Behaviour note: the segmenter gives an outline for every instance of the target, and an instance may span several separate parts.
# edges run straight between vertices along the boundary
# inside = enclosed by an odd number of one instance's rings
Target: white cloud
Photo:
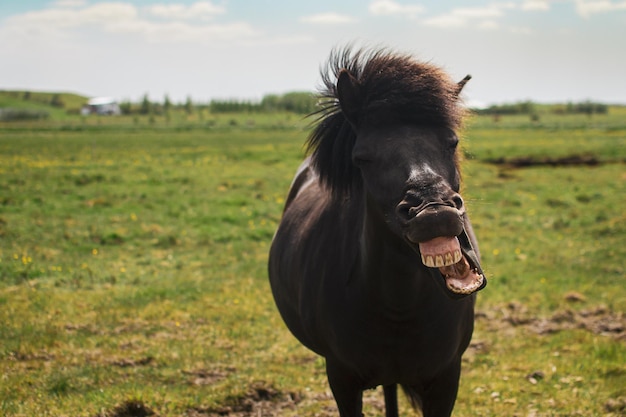
[[[414,17],[425,11],[424,6],[413,4],[402,4],[398,3],[393,0],[375,0],[370,3],[369,8],[370,14],[377,16],[387,16],[396,15]]]
[[[454,14],[468,19],[478,18],[490,18],[499,17],[504,14],[503,9],[509,9],[514,7],[513,3],[498,4],[500,3],[495,3],[485,7],[461,8],[455,9],[451,12]]]
[[[138,35],[151,42],[210,42],[216,40],[236,40],[259,36],[260,32],[246,22],[208,23],[203,21],[212,16],[225,13],[224,9],[207,2],[198,2],[188,6],[177,5],[155,6],[140,10],[132,4],[120,2],[109,2],[81,6],[74,0],[62,0],[63,7],[56,4],[49,8],[12,16],[6,19],[0,29],[0,36],[4,33],[7,39],[31,39],[38,38],[46,41],[75,38],[75,30],[88,30],[93,33],[128,34]],[[187,21],[190,17],[203,18],[202,23]],[[73,7],[67,7],[71,2]]]
[[[123,21],[109,24],[106,29],[110,32],[121,34],[136,34],[141,36],[151,42],[166,43],[185,42],[189,43],[198,42],[207,42],[221,40],[234,40],[251,38],[259,35],[259,32],[245,22],[238,22],[226,24],[198,25],[193,25],[183,22],[173,22],[157,23],[144,20],[139,20],[135,21]]]
[[[550,7],[549,0],[524,0],[522,4],[521,5],[521,9],[525,11],[546,11],[550,10]]]
[[[467,20],[460,16],[451,13],[447,14],[441,15],[423,20],[424,24],[431,26],[445,28],[451,28],[462,27],[467,24]]]
[[[356,19],[350,16],[331,12],[329,13],[322,13],[304,17],[299,20],[304,23],[323,24],[340,24],[351,23],[356,21]]]
[[[448,13],[433,17],[424,20],[424,24],[431,26],[445,28],[454,28],[463,27],[471,25],[483,29],[497,29],[499,26],[496,20],[504,16],[506,10],[516,8],[515,4],[506,2],[508,3],[496,3],[483,7],[473,7],[457,8],[452,10]]]
[[[63,30],[80,27],[84,27],[105,26],[111,23],[138,19],[138,11],[133,5],[121,3],[100,3],[95,5],[79,9],[62,7],[60,8],[52,8],[11,16],[4,21],[5,26],[17,32],[30,33],[56,33]]]
[[[222,6],[218,6],[211,3],[212,2],[200,1],[187,6],[183,4],[158,4],[146,7],[146,10],[151,14],[155,16],[167,19],[174,19],[178,20],[205,19],[214,17],[215,15],[224,14],[227,10]]]
[[[606,13],[615,11],[626,10],[626,1],[619,1],[615,2],[608,0],[576,0],[575,5],[577,13],[582,17],[587,18],[593,14]]]
[[[54,4],[54,6],[61,7],[73,8],[77,7],[81,7],[85,5],[86,5],[86,0],[58,0],[52,4]]]

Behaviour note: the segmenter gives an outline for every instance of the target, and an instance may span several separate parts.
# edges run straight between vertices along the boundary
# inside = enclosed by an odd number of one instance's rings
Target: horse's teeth
[[[421,255],[422,262],[425,266],[430,267],[435,267],[439,268],[456,264],[463,258],[461,251],[455,251],[453,252],[449,252],[443,255],[434,255],[436,256],[428,255]]]

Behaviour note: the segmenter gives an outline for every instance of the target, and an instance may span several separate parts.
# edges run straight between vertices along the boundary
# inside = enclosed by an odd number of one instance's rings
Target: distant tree
[[[609,110],[609,106],[607,104],[599,103],[595,103],[595,112],[599,114],[608,114]]]
[[[0,121],[16,121],[33,120],[46,119],[49,117],[49,113],[47,111],[26,109],[0,109]]]
[[[194,109],[193,107],[193,103],[190,96],[187,96],[186,103],[185,101],[184,108],[187,114],[192,114]]]
[[[62,100],[60,95],[58,94],[54,94],[51,98],[50,103],[53,107],[62,108],[66,105],[65,104]]]
[[[261,102],[261,105],[264,111],[266,111],[270,112],[280,110],[281,103],[281,98],[279,95],[273,94],[269,94],[264,96]]]
[[[25,91],[23,96],[23,100],[27,100],[26,101],[30,100],[31,96],[31,92],[29,91]]]
[[[313,94],[306,92],[290,92],[283,95],[279,95],[271,94],[264,96],[261,102],[261,108],[265,111],[271,112],[274,111],[288,111],[303,114],[307,114],[313,112],[316,106],[316,100]]]
[[[518,103],[519,109],[519,113],[524,114],[529,114],[531,115],[535,113],[535,106],[533,102],[529,101],[524,101],[526,102],[522,102]]]
[[[132,105],[130,101],[122,101],[119,105],[121,111],[123,115],[128,115],[132,113]]]
[[[145,94],[143,97],[140,108],[140,112],[142,115],[146,115],[151,113],[152,109],[152,104],[149,99],[148,94]]]
[[[310,113],[314,111],[316,106],[316,100],[314,96],[310,93],[306,92],[292,92],[285,94],[282,98],[284,109],[285,110],[297,113],[306,114]]]
[[[163,111],[167,116],[167,113],[168,115],[172,105],[169,96],[166,94],[164,98],[163,107]]]

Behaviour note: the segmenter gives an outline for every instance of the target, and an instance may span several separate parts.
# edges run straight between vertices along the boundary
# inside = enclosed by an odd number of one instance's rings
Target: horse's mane
[[[337,81],[341,70],[347,70],[358,82],[361,100],[356,120],[375,120],[379,124],[394,121],[426,126],[445,127],[455,130],[460,127],[465,111],[459,102],[458,95],[460,88],[444,71],[435,65],[416,61],[411,56],[394,53],[385,49],[361,49],[354,51],[350,46],[342,49],[333,50],[325,68],[321,69],[322,85],[319,91],[320,109],[313,114],[317,123],[308,140],[307,147],[311,154],[312,162],[319,174],[323,183],[336,195],[349,195],[354,188],[361,186],[358,170],[351,162],[351,155],[356,136],[352,126],[341,109],[337,89]]]

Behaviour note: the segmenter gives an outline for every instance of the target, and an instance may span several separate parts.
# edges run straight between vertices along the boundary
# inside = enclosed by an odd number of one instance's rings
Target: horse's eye
[[[372,160],[366,157],[354,156],[352,159],[354,164],[359,167],[365,165],[369,163],[371,163]]]
[[[362,166],[371,162],[372,160],[372,153],[364,149],[360,148],[359,149],[355,149],[353,153],[352,154],[352,161],[354,165],[358,166]]]
[[[452,138],[451,138],[449,142],[449,147],[451,150],[455,150],[457,147],[459,143],[459,141],[457,137],[456,136]]]

